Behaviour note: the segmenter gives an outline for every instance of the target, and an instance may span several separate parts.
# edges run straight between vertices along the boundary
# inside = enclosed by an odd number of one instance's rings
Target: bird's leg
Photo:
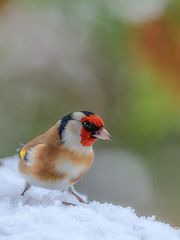
[[[87,203],[83,198],[76,193],[74,188],[73,187],[72,185],[70,188],[69,186],[68,192],[75,196],[78,200],[79,202],[83,203]]]
[[[21,196],[24,196],[25,192],[29,190],[31,186],[29,183],[25,183],[25,187],[22,193],[21,192]]]

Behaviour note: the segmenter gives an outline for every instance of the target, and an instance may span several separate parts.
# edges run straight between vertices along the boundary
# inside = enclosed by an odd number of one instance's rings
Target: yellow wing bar
[[[19,153],[21,159],[26,160],[26,153],[27,153],[26,149],[22,148],[20,152]]]

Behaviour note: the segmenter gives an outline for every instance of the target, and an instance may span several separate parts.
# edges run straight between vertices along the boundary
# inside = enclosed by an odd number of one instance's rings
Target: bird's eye
[[[96,131],[100,128],[96,126],[88,121],[86,121],[82,123],[84,128],[88,131]]]
[[[85,129],[90,131],[92,124],[90,122],[86,121],[84,123],[83,121],[83,126]]]

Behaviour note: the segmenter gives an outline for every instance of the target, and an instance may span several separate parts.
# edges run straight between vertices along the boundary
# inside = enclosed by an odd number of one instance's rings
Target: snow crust
[[[76,206],[66,206],[61,204],[61,201],[66,201],[75,202],[74,198],[66,193],[55,191],[51,191],[39,188],[31,188],[29,192],[24,197],[20,197],[24,182],[17,169],[18,160],[16,156],[3,159],[0,169],[0,240],[85,240],[168,240],[180,240],[180,230],[175,229],[168,225],[157,221],[152,217],[138,217],[131,208],[125,208],[106,203],[102,204],[97,202],[93,202],[88,205],[83,204],[79,204]]]

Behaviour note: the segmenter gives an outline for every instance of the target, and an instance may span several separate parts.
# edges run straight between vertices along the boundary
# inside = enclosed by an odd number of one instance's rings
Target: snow
[[[138,217],[132,209],[105,203],[103,204],[94,201],[88,205],[84,204],[79,204],[76,206],[66,206],[61,204],[61,200],[75,202],[74,198],[66,193],[56,191],[52,191],[33,187],[24,197],[20,197],[24,182],[17,170],[17,165],[18,161],[16,156],[14,157],[7,158],[2,161],[3,164],[0,168],[0,240],[85,240],[150,240],[180,240],[180,230],[175,229],[168,225],[157,221],[152,217]]]

